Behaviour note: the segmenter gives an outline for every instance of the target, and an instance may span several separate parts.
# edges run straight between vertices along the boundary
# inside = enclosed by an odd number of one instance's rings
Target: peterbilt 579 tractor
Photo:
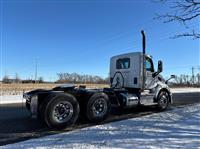
[[[124,54],[115,56],[110,59],[110,88],[92,89],[88,89],[84,86],[65,85],[58,86],[50,90],[37,89],[23,94],[23,96],[26,100],[26,107],[31,113],[33,117],[37,117],[46,123],[48,127],[53,128],[63,128],[71,125],[75,123],[80,115],[84,115],[90,122],[94,122],[96,123],[105,120],[109,113],[112,106],[115,106],[123,108],[134,108],[140,105],[147,105],[156,104],[160,110],[164,110],[173,102],[172,98],[172,94],[166,82],[160,74],[163,69],[162,65],[162,61],[158,61],[158,67],[157,71],[154,70],[154,66],[153,64],[152,57],[146,54],[145,49],[145,35],[142,30],[143,52],[137,52]],[[173,74],[170,79],[174,77]]]

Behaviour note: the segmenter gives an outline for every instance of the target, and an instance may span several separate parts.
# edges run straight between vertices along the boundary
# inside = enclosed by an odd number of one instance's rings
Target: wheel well
[[[169,102],[172,103],[172,98],[169,90],[165,88],[161,88],[163,89],[160,89],[155,99],[156,103],[158,101],[158,97],[162,91],[164,91],[168,93],[169,98]]]
[[[45,101],[46,97],[50,95],[49,93],[39,93],[37,94],[38,98],[38,113],[40,113]]]

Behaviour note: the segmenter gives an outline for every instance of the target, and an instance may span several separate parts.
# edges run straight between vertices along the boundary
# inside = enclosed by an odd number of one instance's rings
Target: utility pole
[[[36,58],[35,71],[35,85],[37,82],[37,68],[38,70],[37,66],[38,68],[37,64],[38,66],[37,61],[37,60]]]
[[[192,67],[192,83],[194,86],[194,67]]]

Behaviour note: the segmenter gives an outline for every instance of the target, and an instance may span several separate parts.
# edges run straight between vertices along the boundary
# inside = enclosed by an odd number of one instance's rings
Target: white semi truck
[[[162,61],[158,61],[158,66],[157,71],[155,71],[153,63],[152,57],[146,54],[145,49],[145,35],[142,30],[143,48],[143,52],[137,52],[124,54],[115,56],[111,58],[110,63],[110,88],[94,89],[86,89],[84,86],[64,85],[56,87],[50,90],[45,90],[41,89],[35,90],[26,93],[22,96],[26,99],[26,107],[31,113],[33,117],[38,117],[46,123],[48,127],[53,128],[62,128],[66,127],[75,123],[80,115],[85,115],[89,121],[94,122],[99,122],[105,120],[109,113],[112,106],[118,106],[124,108],[133,108],[139,105],[147,105],[156,104],[160,110],[164,110],[173,102],[172,98],[172,94],[166,82],[160,74],[163,70]],[[174,77],[173,74],[170,79]]]

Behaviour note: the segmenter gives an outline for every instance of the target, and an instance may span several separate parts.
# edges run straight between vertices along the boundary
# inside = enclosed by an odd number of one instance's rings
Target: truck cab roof
[[[116,58],[121,58],[129,56],[143,55],[143,53],[141,52],[132,52],[130,53],[126,53],[118,55],[116,55],[112,57],[111,58],[111,59]],[[152,59],[152,56],[147,54],[145,54],[147,58],[148,57]]]

